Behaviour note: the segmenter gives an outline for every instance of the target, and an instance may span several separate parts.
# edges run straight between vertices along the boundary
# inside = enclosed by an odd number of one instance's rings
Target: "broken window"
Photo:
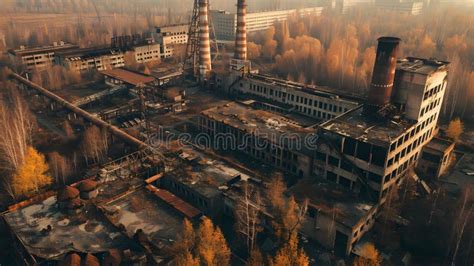
[[[387,153],[385,149],[381,147],[376,146],[372,146],[372,163],[378,166],[382,167],[385,165],[385,161],[387,156]]]
[[[356,157],[360,159],[368,162],[370,158],[371,146],[370,144],[363,142],[358,142],[357,150],[357,154]]]
[[[354,156],[356,147],[356,142],[355,140],[350,138],[346,138],[344,142],[343,153],[352,156]]]
[[[328,171],[327,174],[327,180],[331,181],[332,182],[337,183],[337,175],[335,173]]]
[[[339,159],[331,156],[329,156],[329,164],[337,167],[339,166]]]
[[[351,185],[351,180],[350,180],[346,178],[341,176],[339,180],[339,184],[346,188],[350,189]]]

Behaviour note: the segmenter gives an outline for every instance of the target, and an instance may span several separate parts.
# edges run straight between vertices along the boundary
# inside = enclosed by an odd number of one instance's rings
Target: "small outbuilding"
[[[98,187],[98,185],[96,181],[89,179],[87,180],[85,180],[80,183],[79,182],[78,188],[80,192],[80,198],[84,199],[85,200],[91,199],[97,197],[98,193],[97,185]]]

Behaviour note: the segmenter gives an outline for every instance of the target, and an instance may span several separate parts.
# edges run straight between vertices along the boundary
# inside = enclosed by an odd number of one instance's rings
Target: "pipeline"
[[[70,103],[59,96],[40,86],[30,81],[15,73],[11,73],[10,77],[27,86],[39,92],[48,98],[54,101],[62,106],[67,109],[73,112],[99,127],[107,130],[113,135],[121,139],[127,143],[139,149],[149,148],[150,146],[144,142],[137,139],[118,128],[94,116],[88,112]]]

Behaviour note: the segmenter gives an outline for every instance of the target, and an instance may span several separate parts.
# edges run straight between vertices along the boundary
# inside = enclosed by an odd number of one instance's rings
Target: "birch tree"
[[[253,189],[246,183],[245,183],[242,197],[239,200],[235,209],[235,215],[236,223],[235,225],[237,233],[245,239],[246,247],[249,254],[254,250],[258,232],[262,231],[259,224],[260,222],[259,216],[261,209],[261,201],[259,193]]]

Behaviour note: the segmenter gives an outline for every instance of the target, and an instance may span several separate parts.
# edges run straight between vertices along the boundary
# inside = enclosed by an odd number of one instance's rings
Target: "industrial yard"
[[[330,15],[350,13],[358,5],[368,8],[369,2],[324,1],[287,8],[278,1],[269,10],[257,11],[249,0],[237,0],[232,11],[213,9],[212,0],[195,0],[186,16],[170,8],[162,14],[148,17],[148,23],[160,21],[159,26],[141,31],[144,23],[125,34],[104,35],[100,41],[76,42],[57,40],[50,44],[10,47],[2,57],[1,86],[1,111],[0,174],[4,175],[0,200],[0,265],[7,265],[417,265],[472,265],[473,160],[472,126],[453,120],[447,125],[446,106],[453,101],[450,89],[453,75],[451,58],[438,58],[411,52],[412,44],[393,35],[365,39],[371,46],[358,61],[367,71],[342,72],[337,81],[319,82],[336,76],[329,70],[317,69],[316,54],[317,45],[307,37],[293,36],[295,32]],[[394,4],[378,0],[371,9],[407,16],[421,16],[431,1],[417,1]],[[98,6],[90,4],[97,13],[98,27],[133,15],[101,15]],[[296,60],[306,61],[299,77],[291,73],[300,67]],[[317,60],[338,61],[328,51]],[[285,46],[292,47],[288,53],[267,55]],[[93,23],[94,16],[86,13],[81,23]],[[74,23],[70,17],[58,16],[64,24]],[[31,25],[25,14],[17,23]],[[310,53],[306,59],[296,56],[302,50]],[[52,15],[38,15],[45,24]],[[306,45],[299,52],[297,43],[305,41]],[[291,54],[297,58],[285,62]],[[314,69],[314,77],[307,76]]]

